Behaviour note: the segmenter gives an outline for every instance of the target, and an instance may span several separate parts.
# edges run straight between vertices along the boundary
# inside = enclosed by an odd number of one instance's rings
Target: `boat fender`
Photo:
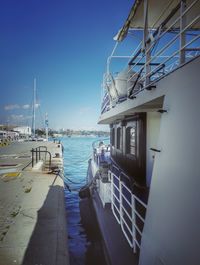
[[[90,198],[90,190],[88,186],[85,186],[84,188],[83,186],[79,192],[79,197],[82,199],[86,198]]]

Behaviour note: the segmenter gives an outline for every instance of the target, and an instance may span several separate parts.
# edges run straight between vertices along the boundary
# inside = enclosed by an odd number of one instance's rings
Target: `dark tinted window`
[[[136,155],[136,126],[132,127],[128,127],[126,131],[126,152],[127,154]]]
[[[111,140],[112,146],[115,146],[115,128],[113,128],[111,132],[112,132],[111,135]]]
[[[122,135],[122,131],[120,127],[118,127],[117,130],[117,149],[120,149],[121,147]]]

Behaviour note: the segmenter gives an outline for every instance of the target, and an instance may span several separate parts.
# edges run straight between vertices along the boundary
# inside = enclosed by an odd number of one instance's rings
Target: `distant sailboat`
[[[36,102],[36,78],[34,78],[33,94],[33,109],[32,124],[32,137],[35,138],[35,120],[36,114],[35,110]]]
[[[48,141],[48,115],[46,112],[45,117],[45,128],[46,138],[36,136],[36,106],[37,108],[39,104],[37,104],[36,95],[36,78],[34,78],[33,95],[33,104],[32,121],[32,140],[35,141]]]

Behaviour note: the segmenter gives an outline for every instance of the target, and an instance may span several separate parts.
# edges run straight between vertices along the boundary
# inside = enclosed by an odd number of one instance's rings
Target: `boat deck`
[[[110,207],[109,206],[104,208],[103,207],[99,197],[97,193],[95,193],[93,199],[93,203],[96,211],[97,217],[97,218],[104,242],[108,261],[110,265],[119,265],[123,264],[130,265],[137,265],[138,263],[138,255],[134,254],[133,251],[128,244],[126,239],[121,230],[120,226],[117,222],[113,215]]]
[[[105,251],[106,258],[109,265],[119,265],[123,264],[130,265],[138,265],[138,255],[133,253],[133,249],[131,249],[125,237],[122,232],[121,228],[114,217],[111,209],[110,204],[106,204],[104,208],[100,199],[98,192],[94,191],[92,195],[92,199],[98,223],[101,233]],[[88,171],[89,179],[92,179],[92,173],[90,166]]]

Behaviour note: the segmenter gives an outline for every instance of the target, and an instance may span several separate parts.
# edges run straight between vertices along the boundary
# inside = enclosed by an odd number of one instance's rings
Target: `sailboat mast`
[[[47,142],[48,140],[48,115],[46,112],[45,119],[45,125],[46,137]]]
[[[35,114],[36,99],[36,78],[34,78],[34,82],[33,93],[33,135],[35,138],[35,118],[36,114],[35,116],[36,112]]]

